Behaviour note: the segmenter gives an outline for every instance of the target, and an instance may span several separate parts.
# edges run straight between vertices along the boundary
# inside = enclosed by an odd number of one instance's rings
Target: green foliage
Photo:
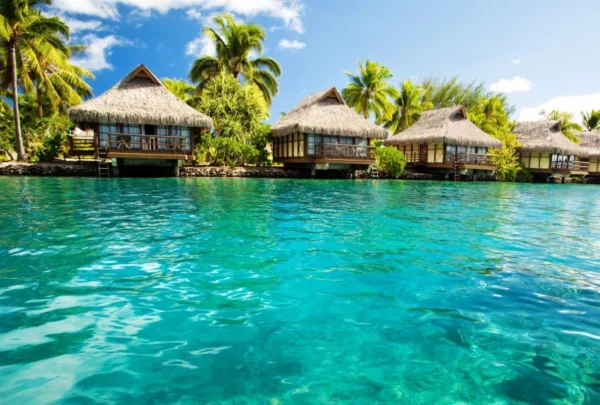
[[[376,122],[381,123],[389,121],[394,113],[395,109],[393,103],[389,100],[399,97],[399,91],[387,81],[393,77],[390,70],[385,66],[367,59],[364,65],[359,61],[360,72],[357,76],[347,71],[346,73],[350,78],[350,82],[346,88],[342,91],[343,96],[349,106],[355,109],[356,112],[368,119],[371,113],[375,116]]]
[[[268,57],[260,56],[254,59],[250,59],[253,53],[261,55],[266,35],[262,27],[254,24],[237,23],[231,15],[225,14],[216,16],[213,21],[218,28],[206,27],[204,32],[207,37],[214,42],[216,50],[216,57],[208,56],[202,56],[194,62],[189,75],[193,83],[197,84],[197,96],[201,94],[211,79],[219,75],[223,69],[235,78],[239,78],[246,82],[254,83],[263,95],[267,103],[271,105],[272,97],[278,93],[277,77],[281,76],[281,67],[275,59]]]
[[[5,160],[12,160],[15,153],[15,129],[14,119],[11,110],[0,113],[0,159]]]
[[[541,110],[539,114],[542,117],[549,120],[556,120],[560,121],[561,125],[561,132],[568,138],[575,143],[579,144],[580,140],[575,133],[583,131],[583,127],[577,123],[573,122],[574,114],[572,113],[555,110],[548,112]]]
[[[241,166],[249,164],[259,164],[261,152],[252,144],[242,142],[234,138],[214,137],[210,134],[204,134],[201,139],[198,149],[198,160],[207,162],[216,166],[228,166],[232,167]]]
[[[482,99],[491,98],[494,94],[488,90],[484,83],[470,82],[472,83],[461,83],[456,76],[449,79],[429,78],[424,80],[421,84],[423,92],[422,102],[429,102],[436,108],[440,108],[451,107],[457,105],[463,105],[469,110],[474,106],[481,102]],[[514,110],[506,105],[507,111],[510,115]],[[501,98],[505,101],[504,95],[496,95]]]
[[[163,78],[161,81],[166,88],[177,97],[192,107],[194,103],[194,95],[195,89],[194,85],[187,81],[175,78]]]
[[[395,101],[396,109],[390,120],[384,124],[385,128],[390,130],[394,135],[408,128],[418,121],[424,111],[431,109],[434,106],[429,102],[424,103],[421,101],[424,91],[420,86],[416,86],[410,81],[403,81],[400,85],[400,95]]]
[[[589,112],[581,112],[584,126],[587,131],[600,130],[600,110],[592,110]]]
[[[203,136],[199,147],[200,159],[216,165],[238,166],[247,164],[266,165],[270,164],[269,157],[266,147],[270,142],[270,126],[261,122],[268,117],[268,107],[261,93],[253,83],[242,84],[232,76],[223,72],[218,76],[212,79],[203,90],[203,95],[197,106],[198,110],[211,117],[214,124],[214,135],[208,134]]]
[[[22,128],[25,150],[31,162],[49,162],[59,155],[67,151],[69,135],[74,125],[66,117],[58,116],[39,119],[34,115],[25,117]],[[15,125],[12,113],[0,114],[0,156],[12,160],[15,154],[14,141],[14,127]]]
[[[57,117],[29,120],[23,123],[23,135],[25,142],[27,153],[31,162],[50,162],[60,154],[66,152],[68,145],[68,139],[70,132],[73,128],[73,124],[65,117]]]
[[[208,83],[203,91],[202,97],[197,106],[198,110],[212,118],[216,137],[234,138],[240,142],[249,142],[254,134],[261,129],[262,121],[268,118],[268,107],[261,93],[255,85],[251,83],[242,84],[229,74],[222,72]]]
[[[250,144],[252,145],[257,152],[253,162],[254,164],[262,166],[270,166],[272,162],[268,148],[272,143],[271,126],[267,124],[261,124],[257,131],[253,134],[250,140]]]
[[[393,178],[399,178],[403,174],[406,165],[406,161],[403,153],[394,147],[382,147],[377,149],[377,165],[379,170],[386,172]]]
[[[525,183],[531,183],[533,180],[533,176],[530,172],[528,168],[524,166],[523,162],[519,162],[519,170],[516,175],[515,180],[516,182]]]
[[[66,108],[81,102],[83,97],[91,96],[91,88],[83,78],[94,78],[90,72],[70,63],[71,58],[86,48],[78,45],[68,45],[69,37],[69,27],[60,18],[44,15],[39,7],[52,5],[52,0],[0,0],[0,71],[0,96],[5,97],[11,92],[13,97],[15,142],[19,161],[27,158],[20,120],[18,95],[19,89],[23,89],[28,97],[35,100],[37,117],[41,118],[45,115],[64,112]]]
[[[509,132],[501,134],[496,134],[496,137],[503,142],[503,147],[499,149],[494,149],[490,150],[490,155],[494,157],[496,168],[496,174],[499,181],[514,182],[522,171],[523,168],[516,150],[519,145],[519,143],[515,134]]]

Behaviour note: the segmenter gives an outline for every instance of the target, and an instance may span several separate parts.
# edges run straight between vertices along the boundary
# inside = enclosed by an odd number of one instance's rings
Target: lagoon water
[[[102,179],[0,178],[0,404],[306,404],[370,403],[437,404],[600,404],[600,186],[471,183],[202,179]]]

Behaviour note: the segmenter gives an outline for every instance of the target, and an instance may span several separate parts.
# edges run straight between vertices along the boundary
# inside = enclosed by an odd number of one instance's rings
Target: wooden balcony
[[[103,140],[101,147],[106,146],[109,158],[136,158],[159,159],[170,159],[187,160],[193,158],[191,143],[189,147],[186,144],[187,137],[183,136],[152,135],[112,133],[108,135],[108,140]]]
[[[315,152],[314,156],[317,158],[326,158],[336,160],[363,160],[374,161],[376,158],[376,147],[358,145],[340,144],[315,144],[314,148]]]
[[[458,164],[460,168],[470,168],[477,169],[477,168],[493,170],[495,167],[494,157],[490,155],[471,153],[459,153],[455,154],[451,153],[446,153],[443,162],[427,162],[426,158],[422,159],[423,156],[418,152],[412,152],[405,155],[406,162],[418,165],[425,165],[433,167],[448,168],[453,167],[455,163]]]
[[[459,164],[472,165],[491,166],[495,166],[494,157],[490,155],[462,152],[464,153],[456,153],[458,154],[448,153],[446,155],[446,162],[456,162]]]
[[[566,172],[574,174],[587,174],[589,170],[589,162],[575,161],[551,161],[551,170],[561,172]]]

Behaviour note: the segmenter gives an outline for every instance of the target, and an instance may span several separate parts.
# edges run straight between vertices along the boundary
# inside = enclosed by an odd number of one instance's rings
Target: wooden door
[[[424,163],[428,162],[427,161],[427,154],[428,150],[427,148],[427,144],[422,144],[420,145],[419,156],[419,162]]]

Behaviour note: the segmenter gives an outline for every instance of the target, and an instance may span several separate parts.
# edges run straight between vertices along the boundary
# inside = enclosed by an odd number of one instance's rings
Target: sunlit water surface
[[[339,403],[466,404],[600,404],[600,187],[466,183],[201,179],[74,179],[0,178],[0,403],[7,404],[195,404],[335,404]]]

